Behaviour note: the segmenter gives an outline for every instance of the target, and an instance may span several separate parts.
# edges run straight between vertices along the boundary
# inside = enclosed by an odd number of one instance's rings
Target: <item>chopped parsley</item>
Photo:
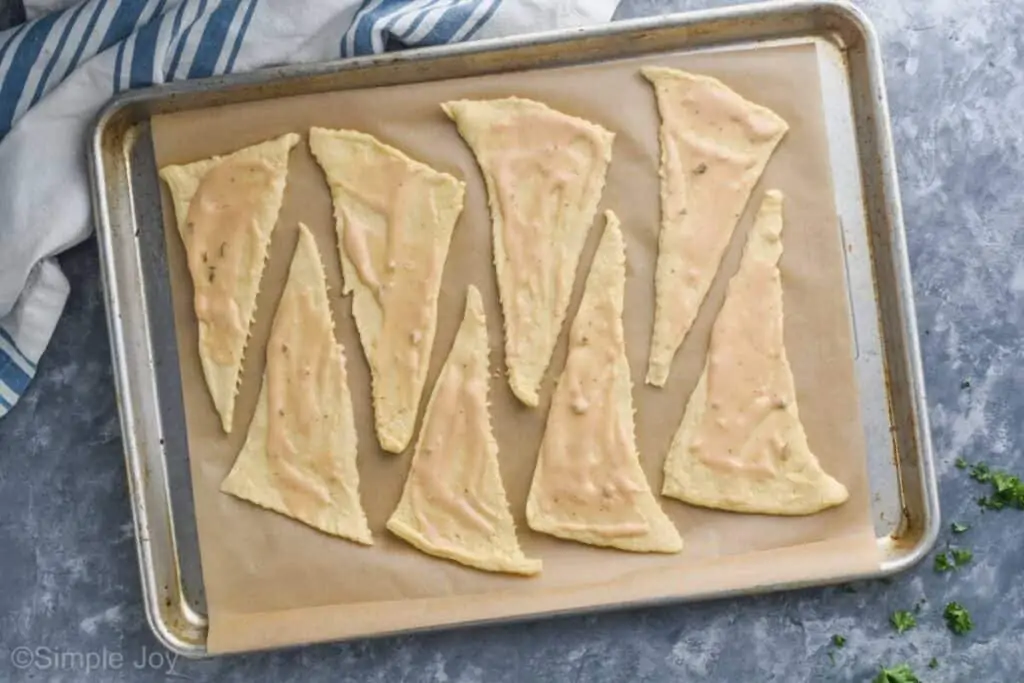
[[[896,611],[891,615],[890,620],[891,623],[898,633],[902,633],[916,626],[916,620],[913,614],[908,611]]]
[[[1015,493],[1020,487],[1022,483],[1019,478],[1004,472],[992,472],[991,479],[997,495],[1001,495],[1005,493]]]
[[[961,389],[966,389],[970,388],[971,384],[969,379],[965,379],[961,381],[960,386]]]
[[[979,498],[978,503],[982,508],[993,510],[1001,510],[1009,507],[1024,510],[1024,482],[1019,477],[1003,471],[993,470],[984,463],[978,463],[971,466],[969,473],[972,479],[980,483],[987,483],[991,485],[992,491],[990,495]]]
[[[1024,484],[1019,477],[1002,472],[997,472],[992,475],[991,482],[993,486],[994,494],[990,496],[990,500],[998,501],[1000,508],[1004,506],[1011,506],[1024,511]]]
[[[952,549],[952,556],[956,566],[960,567],[971,562],[973,558],[973,554],[970,550],[964,549]]]
[[[973,552],[967,549],[954,548],[953,550],[940,552],[935,558],[934,565],[935,572],[942,573],[964,566],[973,560]]]
[[[937,669],[939,664],[938,659],[934,657],[929,660],[928,667],[931,669]]]
[[[971,478],[980,483],[988,482],[991,478],[991,472],[988,466],[983,463],[976,463],[970,467],[970,474]]]
[[[969,530],[971,526],[956,522],[951,523],[951,529],[952,533],[957,534],[961,534]]]
[[[954,602],[950,602],[946,607],[944,611],[944,615],[947,625],[951,631],[958,635],[963,635],[973,629],[973,623],[969,613],[961,604]]]
[[[843,648],[846,643],[846,638],[841,635],[837,634],[832,636],[832,643],[835,647],[839,648]]]
[[[968,463],[966,459],[962,457],[958,457],[955,462],[955,467],[962,470],[967,469]]]
[[[873,683],[921,683],[911,668],[906,664],[902,664],[895,667],[882,669],[878,676],[874,679]]]

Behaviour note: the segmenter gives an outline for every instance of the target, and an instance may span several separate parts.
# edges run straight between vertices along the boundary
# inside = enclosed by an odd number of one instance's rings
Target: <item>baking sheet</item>
[[[523,73],[297,97],[156,117],[152,124],[157,164],[183,163],[234,150],[289,131],[303,133],[304,142],[292,152],[288,188],[273,241],[247,353],[233,434],[223,437],[199,367],[191,288],[183,251],[164,190],[164,218],[203,574],[210,622],[209,652],[221,652],[542,612],[835,577],[879,569],[879,557],[870,520],[865,448],[854,377],[844,263],[831,183],[815,43],[756,49],[669,55]],[[473,158],[437,105],[449,98],[515,95],[534,98],[606,126],[617,135],[602,206],[620,214],[627,241],[626,339],[633,377],[638,446],[652,488],[660,490],[665,453],[703,362],[711,326],[761,196],[771,186],[786,193],[783,274],[786,340],[807,436],[826,469],[851,489],[849,503],[812,517],[784,519],[702,510],[662,497],[661,502],[682,533],[687,547],[677,556],[645,556],[591,548],[533,533],[525,526],[524,505],[553,383],[565,361],[565,329],[553,360],[538,410],[519,405],[500,376],[491,385],[492,412],[505,482],[526,554],[544,558],[544,572],[535,579],[490,575],[420,554],[383,528],[399,498],[411,452],[396,457],[380,450],[373,435],[368,370],[341,287],[327,184],[304,143],[309,125],[360,129],[468,182],[467,204],[455,232],[442,286],[439,323],[427,386],[429,391],[453,340],[469,282],[479,286],[488,312],[493,370],[505,368],[485,191]],[[269,330],[301,220],[313,230],[325,261],[339,336],[346,348],[360,439],[359,453],[363,500],[377,544],[369,550],[322,534],[299,523],[219,493],[218,487],[240,448],[255,404]],[[742,94],[779,112],[792,126],[758,185],[695,327],[675,363],[668,388],[661,390],[642,385],[653,317],[653,276],[659,221],[657,119],[652,88],[638,75],[638,66],[652,62],[717,76]],[[601,225],[590,233],[569,315],[574,315]]]

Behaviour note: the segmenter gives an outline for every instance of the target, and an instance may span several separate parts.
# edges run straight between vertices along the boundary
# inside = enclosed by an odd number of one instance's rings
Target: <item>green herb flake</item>
[[[895,667],[882,669],[878,676],[874,679],[873,683],[921,683],[921,682],[911,668],[906,664],[902,664]]]
[[[995,489],[997,494],[1002,494],[1012,492],[1019,483],[1018,478],[1003,472],[993,472],[991,476],[991,481]]]
[[[973,554],[970,550],[964,549],[952,549],[952,556],[956,566],[960,567],[971,562],[973,558]]]
[[[843,648],[846,643],[846,638],[841,635],[837,634],[832,636],[832,643],[835,647],[839,648]]]
[[[956,522],[951,523],[951,529],[952,533],[956,534],[960,534],[964,533],[970,529],[970,526],[968,525]]]
[[[891,623],[898,633],[902,633],[916,626],[916,620],[913,614],[908,611],[896,611],[891,615],[890,620]]]
[[[958,457],[955,462],[956,468],[963,470],[968,468],[968,463],[966,459],[962,457]]]
[[[999,473],[993,476],[992,482],[996,491],[996,497],[1005,503],[1018,509],[1024,510],[1024,482],[1019,477],[1008,475],[1004,473]]]
[[[944,617],[949,628],[953,632],[958,635],[963,635],[973,629],[973,623],[969,613],[961,604],[954,602],[950,602],[946,607],[944,611]]]
[[[970,476],[980,483],[990,483],[992,491],[990,495],[982,497],[977,501],[983,509],[998,510],[1009,508],[1015,508],[1019,510],[1024,510],[1024,482],[1018,476],[1002,471],[992,470],[984,465],[976,465],[971,468]]]
[[[970,474],[971,478],[980,483],[988,482],[991,478],[991,472],[988,466],[983,463],[976,463],[970,467]]]
[[[939,664],[938,659],[934,657],[929,660],[928,667],[931,669],[937,669]]]
[[[935,572],[942,573],[952,570],[954,566],[951,562],[947,552],[942,552],[935,556],[934,566]]]

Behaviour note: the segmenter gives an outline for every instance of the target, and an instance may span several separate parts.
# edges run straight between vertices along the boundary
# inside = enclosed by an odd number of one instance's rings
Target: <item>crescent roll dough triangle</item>
[[[390,530],[423,552],[484,570],[530,575],[540,572],[542,561],[527,558],[520,549],[500,473],[498,458],[498,445],[493,435],[488,411],[489,349],[484,309],[478,289],[470,285],[464,316],[452,349],[442,369],[428,404],[401,500],[387,524]]]
[[[198,320],[200,361],[209,390],[225,432],[230,432],[241,369],[251,324],[255,314],[255,303],[271,237],[282,203],[287,173],[289,152],[300,138],[294,134],[288,134],[221,157],[215,157],[184,165],[169,165],[160,170],[160,175],[170,188],[179,233],[184,244],[194,288],[194,304]]]
[[[609,210],[606,227],[592,265],[580,307],[571,328],[567,361],[555,390],[527,503],[527,521],[534,530],[589,544],[639,552],[678,553],[682,547],[680,535],[653,495],[640,464],[634,434],[630,371],[626,355],[622,318],[625,281],[625,250],[618,219]]]
[[[726,299],[714,325],[706,365],[688,404],[666,460],[663,494],[697,505],[741,512],[787,515],[811,514],[847,501],[847,488],[824,472],[808,444],[798,411],[794,380],[784,347],[781,275],[777,265],[782,252],[782,194],[776,191],[767,192],[746,245],[738,271],[729,282]]]
[[[640,71],[654,85],[661,122],[661,224],[655,282],[655,318],[646,383],[664,387],[669,375],[672,360],[689,331],[720,264],[723,255],[751,193],[772,154],[788,128],[787,123],[770,110],[745,99],[716,79],[663,67],[645,67]]]
[[[268,342],[266,366],[256,408],[244,446],[220,490],[303,522],[322,531],[368,545],[372,544],[371,534],[359,498],[359,476],[357,468],[357,437],[342,345],[335,341],[324,271],[313,235],[300,223],[299,238]]]
[[[452,101],[442,105],[475,155],[486,183],[492,220],[495,266],[504,316],[506,359],[511,389],[528,406],[539,405],[539,389],[564,322],[582,249],[596,213],[612,152],[613,134],[593,123],[558,112],[538,102],[513,97],[487,101]]]
[[[353,311],[363,349],[371,369],[376,432],[382,448],[395,453],[403,451],[411,440],[429,365],[437,320],[437,299],[453,230],[463,206],[464,183],[449,174],[441,173],[366,134],[353,131],[310,128],[309,146],[326,175],[333,200],[345,295],[353,291]]]

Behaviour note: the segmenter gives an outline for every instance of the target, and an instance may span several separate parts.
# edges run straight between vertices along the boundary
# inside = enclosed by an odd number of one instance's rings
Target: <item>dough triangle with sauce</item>
[[[606,227],[592,265],[580,307],[570,331],[568,358],[555,390],[527,503],[527,521],[534,530],[592,545],[607,546],[637,552],[680,552],[682,539],[652,493],[639,461],[634,432],[630,371],[626,354],[622,319],[625,282],[625,250],[618,219],[609,210]]]
[[[484,309],[478,289],[470,285],[464,316],[452,349],[438,379],[428,404],[401,500],[387,524],[390,530],[423,552],[484,570],[530,575],[540,572],[541,560],[527,558],[520,548],[499,470],[498,445],[493,435],[488,411],[489,349]]]
[[[225,432],[231,432],[242,363],[252,321],[255,315],[255,303],[272,233],[282,204],[288,167],[289,152],[300,139],[295,133],[285,135],[229,154],[184,165],[169,165],[159,171],[170,189],[179,233],[184,244],[194,288],[194,301],[198,322],[200,360],[208,388]]]
[[[666,460],[663,494],[697,505],[741,512],[786,515],[808,515],[847,501],[847,488],[824,472],[809,446],[798,412],[794,380],[784,347],[782,285],[778,262],[782,252],[782,194],[776,191],[767,192],[746,245],[738,272],[730,279],[725,301],[713,327],[706,365],[688,404]]]
[[[353,131],[310,128],[310,148],[325,173],[333,200],[345,294],[353,292],[353,312],[364,351],[370,366],[377,437],[383,449],[396,453],[403,451],[411,440],[429,365],[436,327],[439,290],[453,230],[463,206],[464,183],[449,174],[439,172],[366,134]]]
[[[525,405],[538,406],[540,387],[566,316],[580,255],[597,210],[611,156],[614,135],[596,124],[558,112],[540,103],[516,97],[489,101],[453,101],[442,105],[477,158],[488,193],[492,222],[495,264],[504,317],[506,358],[511,389]]]
[[[357,468],[357,436],[342,346],[335,339],[323,266],[313,236],[303,224],[299,224],[299,238],[268,341],[266,365],[256,408],[245,442],[235,464],[222,483],[222,491],[293,518],[322,531],[370,546],[372,537],[359,497],[359,474]]]
[[[712,282],[743,210],[771,155],[787,131],[788,124],[769,109],[746,100],[718,80],[663,67],[642,67],[641,72],[654,85],[661,122],[661,223],[655,281],[655,317],[646,382],[661,387],[665,386],[674,356],[687,335]]]

